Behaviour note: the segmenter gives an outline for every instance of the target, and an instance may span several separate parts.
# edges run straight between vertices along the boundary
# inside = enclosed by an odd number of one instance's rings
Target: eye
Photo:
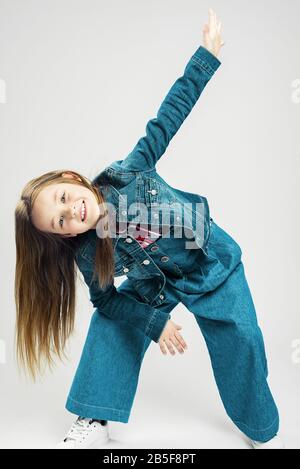
[[[61,217],[59,221],[59,224],[62,229],[63,223],[63,217]],[[64,202],[65,204],[65,196],[65,192],[64,192],[61,198],[61,202],[62,201],[64,200],[63,204]]]

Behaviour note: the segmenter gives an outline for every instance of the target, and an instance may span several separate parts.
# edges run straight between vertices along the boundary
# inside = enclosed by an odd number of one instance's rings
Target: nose
[[[65,212],[66,216],[70,218],[71,219],[76,218],[76,206],[75,206],[72,204],[69,205],[69,206],[65,208]]]

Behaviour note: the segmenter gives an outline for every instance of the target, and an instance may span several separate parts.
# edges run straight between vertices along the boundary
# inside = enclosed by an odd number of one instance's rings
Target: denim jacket
[[[110,221],[112,219],[125,229],[112,237],[115,259],[115,276],[121,276],[126,274],[138,296],[138,301],[117,290],[113,284],[102,290],[96,281],[92,281],[96,246],[98,235],[97,229],[86,232],[76,254],[76,262],[89,288],[90,299],[94,307],[111,319],[127,321],[157,343],[170,314],[156,308],[164,302],[163,292],[166,281],[166,275],[150,256],[151,250],[143,249],[135,238],[128,233],[126,222],[133,207],[136,215],[143,213],[142,222],[155,224],[162,234],[166,231],[174,233],[178,229],[184,230],[185,248],[180,248],[180,256],[186,256],[190,250],[206,252],[206,246],[209,238],[211,220],[207,199],[203,196],[171,187],[156,171],[156,163],[164,153],[170,141],[191,111],[208,82],[221,63],[217,58],[201,45],[191,57],[186,66],[183,75],[175,81],[162,103],[155,118],[149,120],[146,126],[146,135],[140,138],[131,152],[122,160],[114,161],[92,180],[101,190],[110,209]],[[182,274],[177,264],[173,263],[173,276]],[[163,242],[166,250],[171,244],[165,238],[158,241]]]

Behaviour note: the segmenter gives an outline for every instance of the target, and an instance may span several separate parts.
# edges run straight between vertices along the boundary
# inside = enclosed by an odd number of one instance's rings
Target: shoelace
[[[80,441],[81,441],[82,437],[83,437],[87,436],[91,428],[91,424],[92,420],[79,417],[75,423],[73,424],[64,441],[70,440],[74,440],[75,442]]]

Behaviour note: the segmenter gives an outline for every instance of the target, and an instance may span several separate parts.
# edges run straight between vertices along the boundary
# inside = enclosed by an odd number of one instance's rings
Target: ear
[[[70,171],[69,171],[62,173],[62,177],[73,179],[78,179],[76,180],[82,181],[81,178],[76,175]]]

